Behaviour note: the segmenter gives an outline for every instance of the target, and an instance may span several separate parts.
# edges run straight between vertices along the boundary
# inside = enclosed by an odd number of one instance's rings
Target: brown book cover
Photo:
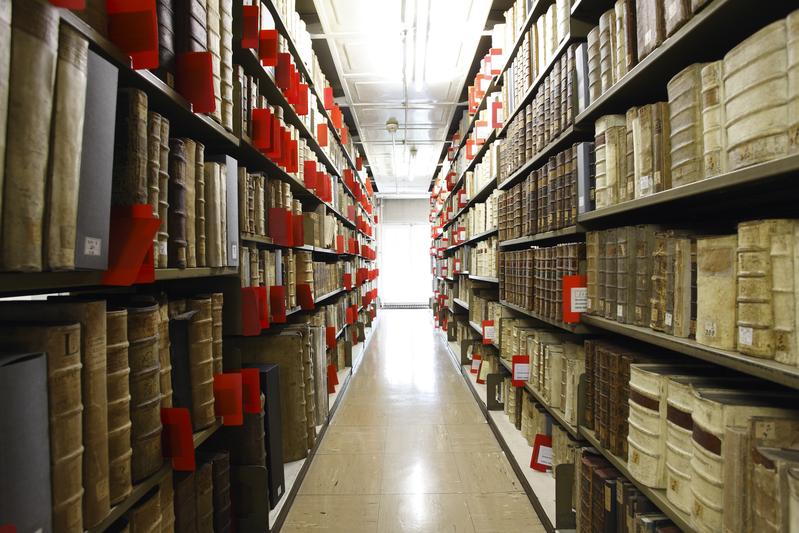
[[[175,533],[175,512],[174,501],[175,497],[174,490],[174,482],[172,474],[168,474],[160,484],[161,508],[161,533]]]
[[[197,267],[196,233],[196,143],[192,139],[184,138],[183,141],[185,149],[186,159],[185,192],[186,232],[186,263],[188,268],[192,268]]]
[[[147,203],[147,129],[148,117],[147,113],[148,103],[147,95],[143,92],[135,89],[121,89],[118,95],[117,117],[112,195],[112,204],[118,206],[127,206]]]
[[[153,533],[161,531],[162,523],[161,500],[160,489],[156,488],[155,491],[150,493],[141,501],[127,513],[129,533]]]
[[[186,238],[186,186],[187,160],[185,143],[180,139],[171,139],[169,143],[170,147],[169,158],[169,219],[168,223],[169,231],[168,262],[170,267],[183,269],[187,267],[186,250],[187,245]]]
[[[169,307],[165,297],[162,297],[159,306],[159,345],[160,378],[161,408],[168,408],[173,406],[172,397],[173,395],[171,370],[172,370],[170,353],[171,345],[169,331]]]
[[[206,238],[205,203],[205,180],[204,145],[196,141],[195,168],[195,209],[196,267],[205,267],[207,264]]]
[[[161,441],[162,426],[160,415],[160,361],[158,352],[161,315],[159,305],[150,301],[128,306],[128,329],[130,376],[130,392],[131,396],[130,411],[132,427],[131,435],[132,451],[132,477],[134,484],[152,475],[163,465]]]
[[[3,270],[16,271],[42,271],[43,225],[50,144],[51,120],[53,108],[59,33],[58,26],[59,16],[56,8],[45,2],[25,0],[14,0],[11,27],[11,59],[10,63],[7,123],[13,125],[13,135],[7,136],[4,181],[0,181],[5,199],[0,207],[2,215],[2,252],[0,262]]]
[[[211,425],[215,421],[213,386],[213,362],[212,341],[213,337],[212,308],[211,298],[193,298],[187,300],[187,309],[198,311],[191,319],[189,327],[189,365],[191,385],[192,405],[191,411],[194,430],[197,431]]]
[[[175,86],[175,43],[174,8],[175,0],[157,0],[158,39],[159,55],[159,67],[156,71],[157,75],[171,87]]]
[[[197,504],[197,498],[195,488],[195,477],[200,468],[196,471],[187,474],[179,473],[174,474],[173,480],[174,484],[174,499],[175,531],[180,532],[193,532],[197,531],[198,522],[197,517],[198,513]]]
[[[129,495],[132,489],[131,466],[132,451],[131,446],[130,391],[129,378],[130,374],[127,309],[108,308],[106,315],[107,345],[106,351],[107,361],[107,381],[109,460],[109,487],[111,504],[115,505]]]
[[[214,531],[213,481],[212,466],[209,462],[197,467],[195,474],[195,483],[194,483],[196,503],[196,524],[198,533],[209,533]]]
[[[161,151],[161,132],[162,134],[161,122],[162,118],[160,114],[153,112],[148,112],[147,137],[147,202],[152,207],[153,215],[158,217],[159,211],[160,171]]]
[[[88,41],[69,26],[65,24],[60,26],[58,57],[51,135],[50,163],[48,172],[45,246],[45,267],[50,270],[74,270],[75,264],[76,230],[84,119],[87,84]]]
[[[211,297],[212,301],[212,349],[214,374],[221,374],[223,371],[223,313],[224,293],[213,293]]]
[[[214,533],[227,533],[232,530],[232,522],[230,487],[230,458],[228,452],[221,452],[214,455],[212,459],[213,490],[214,528]]]
[[[664,22],[666,38],[672,35],[689,20],[692,15],[691,8],[691,0],[664,0]]]
[[[665,38],[664,3],[663,0],[636,0],[637,51],[638,55],[638,61],[640,62],[662,43]]]
[[[159,138],[159,159],[158,182],[159,191],[158,208],[158,213],[161,225],[157,234],[158,246],[156,250],[157,268],[167,268],[168,262],[169,220],[169,208],[170,204],[169,191],[169,166],[170,160],[169,156],[170,150],[169,138],[170,124],[166,117],[161,117],[161,132]]]

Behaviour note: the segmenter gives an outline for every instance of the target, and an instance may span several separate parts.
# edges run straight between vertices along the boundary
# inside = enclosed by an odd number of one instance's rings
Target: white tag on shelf
[[[738,326],[738,340],[739,344],[746,346],[753,346],[753,329],[750,327],[744,327]]]
[[[587,311],[588,307],[587,287],[573,287],[571,290],[571,312],[582,313]]]
[[[664,324],[669,327],[672,326],[672,314],[668,312],[666,312],[664,318]]]
[[[617,317],[619,318],[623,318],[624,312],[624,306],[620,304],[617,304]]]

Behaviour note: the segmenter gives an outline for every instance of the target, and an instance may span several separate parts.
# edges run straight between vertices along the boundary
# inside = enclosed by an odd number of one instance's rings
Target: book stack
[[[342,284],[343,274],[342,264],[338,262],[334,263],[329,263],[313,261],[313,278],[316,289],[315,296],[319,296],[333,292],[341,288]]]
[[[479,276],[490,277],[497,277],[498,267],[497,261],[498,245],[498,240],[496,236],[492,236],[485,240],[479,241],[471,253],[469,268],[470,274]]]

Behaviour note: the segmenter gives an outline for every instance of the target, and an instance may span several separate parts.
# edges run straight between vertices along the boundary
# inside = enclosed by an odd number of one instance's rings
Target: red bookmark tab
[[[221,417],[223,426],[239,426],[243,425],[243,406],[242,375],[239,373],[215,374],[213,384],[215,413],[217,417]]]
[[[141,271],[149,255],[152,260],[152,239],[160,225],[159,220],[152,215],[152,208],[146,204],[135,204],[128,207],[119,206],[112,207],[111,214],[109,255],[108,268],[104,275],[102,283],[106,285],[129,286],[140,278]]]
[[[163,426],[162,437],[162,448],[164,457],[171,459],[173,471],[194,471],[196,467],[192,429],[189,411],[187,408],[161,408],[161,421]]]
[[[482,320],[482,338],[483,336],[482,345],[491,345],[495,339],[495,328],[493,320]]]
[[[244,412],[251,414],[257,414],[261,412],[260,390],[260,371],[256,368],[246,368],[239,371],[241,376],[243,392]]]
[[[343,274],[343,282],[344,288],[349,292],[352,288],[352,274],[350,273],[347,273]]]
[[[514,355],[512,358],[512,385],[515,387],[523,387],[529,378],[530,359],[528,355]]]
[[[587,280],[586,276],[574,275],[576,276],[564,276],[562,282],[563,322],[571,324],[580,322],[580,318],[582,313],[587,311],[588,306],[587,289]]]
[[[189,52],[176,55],[176,83],[178,92],[191,104],[194,113],[213,113],[216,109],[216,103],[213,76],[213,61],[211,52]]]
[[[266,29],[259,32],[259,58],[263,66],[274,67],[277,65],[279,45],[278,44],[278,31],[275,29]]]
[[[257,5],[251,6],[246,5],[242,7],[242,35],[241,48],[258,49],[259,47],[259,8]]]
[[[159,55],[158,26],[155,0],[106,0],[109,39],[131,58],[131,66],[135,69],[154,69],[159,67]]]
[[[334,96],[332,87],[325,87],[323,92],[324,100],[324,109],[329,111],[333,109],[334,103]]]
[[[337,235],[336,238],[336,251],[338,254],[342,254],[345,252],[344,241],[344,236],[342,235]]]
[[[534,441],[533,450],[530,467],[535,470],[543,472],[546,472],[552,468],[552,440],[551,436],[540,434],[536,434]]]
[[[300,306],[303,310],[313,310],[315,306],[314,298],[311,289],[310,284],[297,284],[297,293]]]
[[[327,348],[331,348],[335,347],[336,343],[336,336],[337,332],[334,326],[326,326],[326,344]]]
[[[270,299],[271,317],[273,322],[278,323],[286,323],[286,312],[285,289],[284,285],[278,285],[269,287]]]
[[[474,374],[478,374],[480,366],[482,362],[482,356],[479,354],[473,354],[472,357],[472,362],[470,370],[470,373]]]
[[[242,330],[241,334],[244,336],[256,336],[261,333],[260,308],[260,304],[258,291],[258,287],[246,287],[241,289],[241,308]]]
[[[327,147],[328,143],[328,125],[325,123],[318,123],[317,126],[317,140],[320,147]]]
[[[353,324],[355,320],[355,314],[353,310],[353,307],[347,307],[346,310],[346,323],[349,325]]]
[[[483,361],[481,360],[478,370],[477,374],[476,381],[479,384],[485,384],[486,380],[482,378],[481,378],[483,370]]]
[[[339,383],[337,371],[335,365],[331,364],[327,366],[327,390],[328,394],[332,394],[336,392],[336,387]]]

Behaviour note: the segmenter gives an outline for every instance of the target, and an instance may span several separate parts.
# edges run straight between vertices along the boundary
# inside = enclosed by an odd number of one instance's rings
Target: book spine
[[[212,293],[212,347],[214,374],[221,374],[223,371],[223,310],[224,293]]]
[[[175,510],[174,483],[172,475],[167,475],[161,483],[159,487],[161,511],[161,528],[160,533],[175,533]]]
[[[638,61],[641,61],[659,46],[663,41],[665,37],[664,18],[664,4],[662,0],[636,0],[637,45]]]
[[[600,71],[601,89],[604,94],[615,82],[615,67],[616,63],[615,58],[615,29],[616,19],[614,10],[608,10],[601,15],[599,21],[600,34],[599,39],[600,65]]]
[[[788,136],[789,144],[788,149],[789,153],[796,153],[799,149],[799,13],[793,12],[786,17],[787,35],[787,56],[788,96]],[[2,115],[0,111],[0,124],[2,124]]]
[[[671,166],[672,180],[675,187],[694,182],[703,178],[703,133],[701,91],[702,84],[699,64],[692,64],[673,77],[667,85],[670,124]]]
[[[169,216],[169,230],[168,263],[170,267],[183,269],[187,267],[186,250],[187,245],[186,238],[186,179],[187,167],[186,146],[181,139],[170,139],[169,164],[170,169],[168,186],[170,203]]]
[[[110,502],[113,506],[123,500],[132,491],[131,476],[131,450],[130,388],[129,384],[130,372],[128,353],[129,348],[127,322],[127,309],[107,310],[106,317],[107,341],[107,379],[108,423],[109,473]]]
[[[744,354],[770,359],[774,357],[775,347],[774,320],[772,304],[772,265],[770,251],[771,239],[776,230],[776,220],[762,220],[740,223],[738,227],[737,272],[737,301],[738,351]]]
[[[213,349],[212,345],[213,333],[212,302],[210,298],[194,298],[187,300],[187,309],[197,311],[191,320],[189,327],[189,365],[191,385],[192,403],[191,413],[194,431],[197,431],[211,425],[214,421],[213,370]]]
[[[117,118],[115,144],[113,185],[112,190],[112,205],[121,206],[127,206],[147,203],[147,116],[148,101],[147,96],[144,92],[134,89],[121,89],[118,96]]]
[[[205,215],[206,211],[205,163],[204,158],[204,145],[196,141],[195,170],[195,199],[196,245],[197,267],[204,267],[207,265],[206,225]]]
[[[667,293],[668,257],[668,244],[669,238],[667,234],[663,233],[659,233],[655,235],[653,253],[652,251],[653,263],[651,280],[650,313],[650,328],[656,331],[665,331],[665,326],[666,305]]]
[[[716,61],[704,65],[701,69],[702,95],[701,94],[703,137],[703,177],[711,177],[725,172],[727,162],[725,132],[723,82],[723,61]]]
[[[162,301],[159,307],[159,352],[160,370],[161,408],[169,408],[173,406],[173,402],[171,352],[171,344],[169,332],[169,309],[168,302]]]
[[[195,487],[196,517],[197,531],[214,531],[213,486],[213,470],[211,464],[206,463],[197,468],[195,475]]]
[[[186,253],[186,264],[188,268],[197,268],[196,227],[196,152],[197,150],[195,141],[185,138],[181,140],[184,142],[186,162],[185,177],[185,210],[186,214],[185,227]]]
[[[175,0],[157,0],[158,37],[159,55],[159,67],[156,72],[159,77],[171,87],[175,87],[175,17],[174,6]]]
[[[781,219],[776,221],[776,230],[771,239],[770,250],[770,256],[772,267],[772,298],[774,325],[775,361],[796,366],[799,358],[797,347],[796,312],[795,292],[797,288],[795,284],[799,249],[797,249],[797,223],[793,220]]]
[[[587,39],[588,76],[589,98],[589,103],[597,100],[602,95],[602,73],[600,59],[600,30],[598,26],[592,29],[588,34]]]

